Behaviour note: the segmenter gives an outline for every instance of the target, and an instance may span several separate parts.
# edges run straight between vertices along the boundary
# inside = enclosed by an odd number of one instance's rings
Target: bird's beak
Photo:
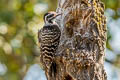
[[[59,14],[55,14],[53,18],[54,19],[59,16],[63,14],[61,13]]]
[[[58,14],[54,17],[56,17],[62,15],[62,13]]]
[[[60,14],[54,13],[54,16],[49,20],[53,20],[57,17],[63,14],[61,12]]]

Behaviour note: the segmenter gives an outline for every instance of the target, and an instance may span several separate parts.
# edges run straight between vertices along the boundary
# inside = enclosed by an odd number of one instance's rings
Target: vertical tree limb
[[[106,19],[104,15],[104,4],[99,0],[59,0],[58,7],[56,11],[59,13],[62,13],[62,16],[59,17],[57,21],[59,23],[61,31],[61,39],[59,47],[55,57],[56,65],[56,77],[54,78],[52,77],[47,79],[50,80],[107,80],[106,75],[104,68],[104,61],[105,51],[106,33],[107,29],[106,28]]]

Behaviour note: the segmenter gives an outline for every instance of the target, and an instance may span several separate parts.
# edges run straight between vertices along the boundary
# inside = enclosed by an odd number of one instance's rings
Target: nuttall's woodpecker
[[[54,19],[58,16],[62,14],[58,14],[55,12],[49,12],[44,15],[44,20],[45,24],[42,29],[38,31],[38,40],[40,44],[40,52],[41,52],[40,56],[41,62],[43,65],[46,71],[46,69],[51,69],[51,71],[52,71],[54,67],[54,71],[51,73],[56,72],[55,67],[56,69],[55,65],[56,67],[56,63],[54,63],[54,57],[56,53],[56,51],[58,47],[60,40],[61,32],[58,25],[55,21]],[[46,73],[48,73],[47,71]]]

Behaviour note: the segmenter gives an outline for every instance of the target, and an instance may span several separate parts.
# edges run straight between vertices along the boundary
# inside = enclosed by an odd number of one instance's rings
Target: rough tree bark
[[[106,74],[104,68],[104,59],[105,51],[106,33],[107,29],[106,28],[106,19],[104,15],[104,4],[99,0],[59,0],[58,5],[57,12],[63,14],[59,17],[58,17],[57,21],[60,26],[61,32],[61,39],[60,44],[55,57],[56,67],[56,74],[55,72],[56,77],[51,77],[47,79],[50,80],[107,80]]]

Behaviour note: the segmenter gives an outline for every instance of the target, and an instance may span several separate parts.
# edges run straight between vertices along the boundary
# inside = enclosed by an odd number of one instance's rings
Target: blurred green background
[[[34,79],[36,78],[24,79],[24,78],[28,72],[30,67],[35,64],[39,64],[39,50],[37,46],[37,35],[38,29],[40,29],[43,25],[43,14],[46,12],[51,10],[55,10],[57,6],[57,0],[0,0],[0,80],[43,80],[41,79]],[[101,0],[105,3],[106,7],[105,14],[107,18],[108,36],[106,54],[106,58],[105,67],[107,71],[108,75],[108,80],[120,80],[120,77],[117,75],[120,75],[120,0]]]

